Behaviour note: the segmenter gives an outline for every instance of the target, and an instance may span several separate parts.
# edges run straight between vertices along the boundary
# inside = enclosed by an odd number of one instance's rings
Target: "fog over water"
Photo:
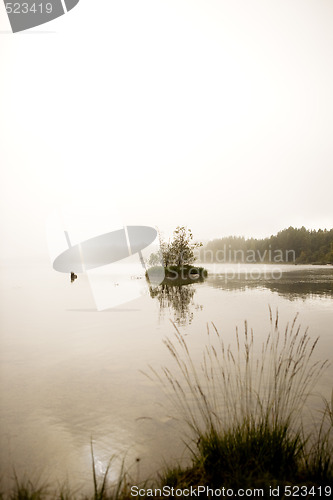
[[[245,319],[254,331],[255,339],[259,344],[269,331],[268,305],[279,311],[281,330],[298,313],[302,328],[309,327],[311,338],[320,337],[315,359],[331,359],[333,330],[332,286],[333,270],[328,266],[283,266],[281,279],[273,279],[271,265],[208,265],[209,275],[206,282],[163,290],[161,285],[153,297],[148,292],[142,297],[117,307],[97,312],[86,275],[81,275],[73,285],[66,274],[56,273],[47,266],[9,266],[1,269],[1,376],[0,380],[1,418],[0,457],[5,486],[11,483],[14,468],[20,476],[25,472],[31,477],[41,476],[49,481],[64,481],[68,475],[70,485],[80,485],[86,489],[91,487],[90,439],[93,439],[99,473],[103,472],[111,455],[118,455],[110,477],[115,477],[123,457],[134,476],[147,477],[161,469],[165,461],[184,460],[187,455],[182,440],[185,428],[181,422],[172,420],[177,415],[158,385],[141,374],[149,372],[148,364],[159,370],[163,365],[172,366],[171,360],[162,339],[173,335],[172,320],[185,335],[196,361],[200,361],[207,324],[213,321],[227,343],[235,343],[235,326],[242,332]],[[329,398],[333,373],[331,366],[321,379],[315,391]],[[317,396],[311,401],[312,409],[320,407],[321,399]]]

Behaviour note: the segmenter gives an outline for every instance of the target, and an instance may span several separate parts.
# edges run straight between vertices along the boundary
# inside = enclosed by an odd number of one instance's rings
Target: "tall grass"
[[[270,310],[270,330],[266,338],[261,344],[260,349],[256,349],[253,330],[249,330],[246,320],[244,326],[244,331],[241,335],[236,327],[235,333],[236,349],[232,349],[230,345],[226,345],[222,336],[212,322],[212,328],[207,325],[206,340],[201,362],[195,363],[184,336],[174,324],[174,339],[167,338],[164,342],[176,364],[179,373],[164,366],[161,373],[150,367],[154,374],[161,383],[178,412],[198,437],[208,430],[213,429],[218,432],[227,428],[242,425],[246,422],[250,425],[266,424],[276,429],[280,424],[296,425],[302,409],[322,373],[328,365],[328,361],[311,361],[318,339],[312,341],[306,329],[303,333],[295,315],[291,325],[287,324],[283,332],[280,331],[278,313],[274,319]]]
[[[164,340],[175,364],[174,368],[163,367],[161,372],[151,368],[155,376],[159,380],[177,413],[188,425],[195,446],[193,451],[197,468],[201,467],[205,479],[213,485],[220,484],[222,476],[226,484],[243,485],[254,480],[264,478],[290,480],[300,475],[300,470],[319,469],[312,474],[317,477],[320,469],[325,477],[332,472],[332,463],[328,456],[331,449],[332,427],[320,425],[320,432],[315,441],[317,448],[306,448],[309,437],[304,435],[302,420],[302,411],[320,376],[328,365],[327,361],[314,361],[314,354],[318,339],[311,340],[307,330],[302,331],[296,317],[284,329],[280,329],[278,312],[274,318],[270,309],[270,321],[268,335],[259,345],[246,321],[241,334],[236,327],[234,347],[228,346],[214,324],[207,326],[205,344],[200,362],[195,362],[191,350],[179,329],[174,325],[174,338]],[[331,408],[326,406],[324,420],[332,416]]]

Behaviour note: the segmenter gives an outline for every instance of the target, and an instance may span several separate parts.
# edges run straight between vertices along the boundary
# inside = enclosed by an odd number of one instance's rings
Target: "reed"
[[[296,425],[302,409],[322,373],[328,364],[328,360],[321,362],[312,360],[318,337],[312,342],[307,330],[302,332],[296,316],[291,324],[286,326],[282,334],[279,328],[278,313],[274,319],[270,310],[270,330],[259,350],[255,348],[254,334],[245,321],[242,337],[236,327],[235,335],[237,346],[236,350],[225,344],[222,336],[213,323],[211,327],[207,325],[206,340],[200,363],[194,362],[185,338],[174,323],[174,339],[167,338],[164,342],[176,364],[178,371],[172,371],[167,367],[163,367],[161,372],[149,367],[159,381],[176,409],[198,438],[208,430],[224,431],[228,428],[243,425],[245,421],[249,426],[266,424],[276,429],[280,424]]]
[[[160,371],[150,368],[171,401],[177,417],[183,419],[187,424],[192,444],[191,450],[194,457],[192,470],[212,485],[220,485],[222,481],[233,486],[252,485],[254,480],[293,480],[306,470],[313,477],[326,477],[333,472],[330,456],[332,437],[331,427],[322,423],[332,416],[332,407],[326,404],[323,421],[319,426],[319,433],[312,447],[308,446],[309,436],[304,436],[302,411],[320,376],[328,365],[328,361],[314,361],[314,354],[318,339],[311,340],[307,330],[302,331],[296,317],[284,329],[280,329],[278,312],[274,318],[270,308],[270,329],[265,339],[259,346],[252,331],[245,322],[243,332],[235,331],[235,348],[227,344],[213,323],[207,327],[205,344],[200,362],[195,362],[185,338],[175,324],[173,338],[167,338],[164,342],[175,364],[174,368],[163,367]]]

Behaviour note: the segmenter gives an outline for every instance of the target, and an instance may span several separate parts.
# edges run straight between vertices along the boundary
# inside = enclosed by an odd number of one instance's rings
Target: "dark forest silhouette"
[[[327,230],[307,230],[304,226],[300,228],[290,227],[279,232],[275,235],[262,239],[248,238],[232,236],[212,240],[201,250],[200,257],[203,262],[274,262],[286,262],[300,264],[316,263],[321,264],[333,263],[333,229]]]

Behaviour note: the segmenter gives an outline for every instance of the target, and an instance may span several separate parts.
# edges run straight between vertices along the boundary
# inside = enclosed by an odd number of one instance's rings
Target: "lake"
[[[308,327],[312,338],[321,336],[315,352],[315,359],[333,359],[333,266],[291,266],[211,264],[206,267],[210,273],[204,282],[173,289],[161,286],[132,301],[113,308],[97,312],[86,275],[81,275],[72,285],[68,276],[55,272],[46,262],[43,266],[9,264],[1,268],[0,291],[1,352],[0,393],[0,460],[3,489],[11,485],[14,467],[18,476],[61,484],[68,479],[68,484],[92,490],[92,475],[90,443],[93,442],[97,473],[103,474],[111,455],[116,457],[109,476],[116,479],[123,457],[133,481],[150,477],[163,468],[167,462],[186,460],[186,447],[182,441],[184,430],[183,422],[175,421],[173,411],[158,383],[148,378],[143,372],[149,373],[149,365],[158,370],[170,364],[170,355],[162,340],[173,335],[175,323],[192,349],[194,359],[199,361],[208,324],[213,322],[227,343],[234,343],[236,326],[242,332],[245,319],[253,330],[255,339],[261,342],[269,330],[269,305],[274,312],[278,310],[281,329],[299,313],[299,322],[304,329]],[[326,397],[331,397],[333,370],[331,365],[321,378],[316,390]]]

